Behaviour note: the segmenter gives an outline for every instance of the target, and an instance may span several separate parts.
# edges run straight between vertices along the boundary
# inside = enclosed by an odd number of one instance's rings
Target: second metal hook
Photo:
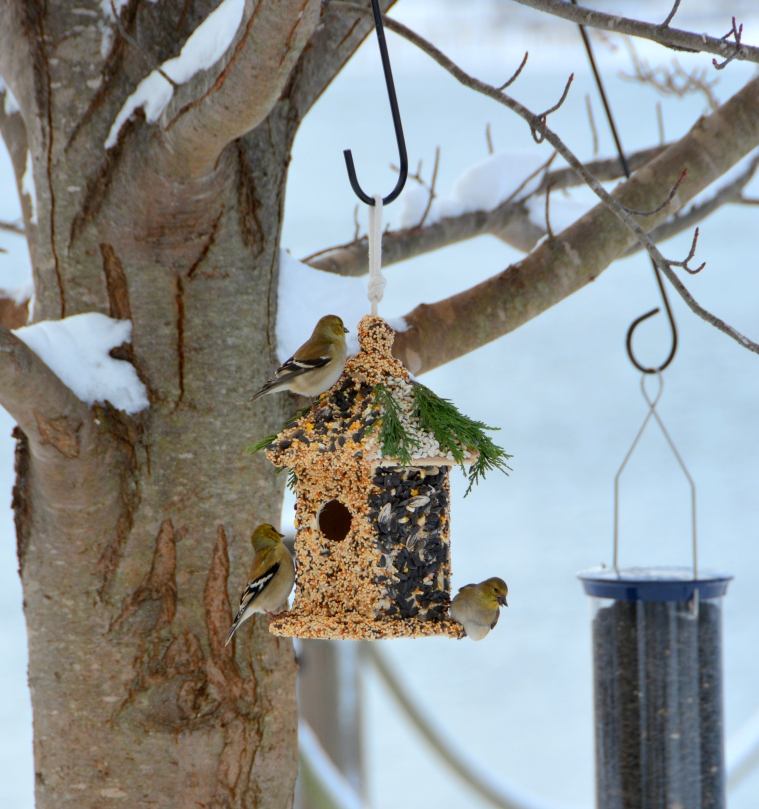
[[[406,183],[408,172],[408,160],[405,141],[387,48],[384,32],[384,28],[378,0],[371,0],[378,42],[398,148],[400,169],[398,179],[394,188],[383,200],[383,205],[387,205],[398,197]],[[365,204],[374,206],[374,198],[363,191],[358,182],[351,150],[346,148],[343,152],[350,183],[355,193]]]
[[[645,374],[653,374],[661,372],[669,366],[675,355],[678,344],[678,332],[667,294],[661,278],[660,272],[652,258],[651,263],[670,327],[671,339],[670,350],[663,363],[656,367],[647,367],[640,363],[635,356],[633,349],[633,334],[638,325],[661,311],[659,307],[652,309],[634,320],[628,329],[626,336],[626,350],[631,363],[640,371]],[[630,178],[630,168],[624,152],[604,86],[594,56],[590,41],[583,25],[578,24],[583,42],[598,89],[618,154],[622,169],[626,177]],[[577,5],[577,0],[572,0],[573,5]]]

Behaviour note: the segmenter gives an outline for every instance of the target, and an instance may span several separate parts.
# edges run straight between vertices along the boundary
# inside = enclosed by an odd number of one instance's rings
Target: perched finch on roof
[[[506,583],[498,577],[492,577],[478,584],[468,584],[461,588],[451,603],[450,614],[454,619],[463,625],[467,636],[474,641],[483,639],[496,624],[499,618],[501,606],[508,606],[507,601],[508,588]]]
[[[282,535],[272,525],[264,523],[255,529],[251,537],[252,545],[255,553],[249,576],[249,580],[241,596],[239,608],[224,644],[228,645],[235,633],[243,623],[256,613],[275,613],[282,610],[287,604],[287,600],[295,579],[294,564],[289,551],[282,541]]]
[[[345,335],[348,331],[345,327],[341,318],[335,315],[326,315],[318,321],[309,339],[287,360],[277,370],[273,378],[266,382],[260,390],[253,396],[254,400],[266,394],[287,390],[306,396],[316,396],[331,387],[338,379],[344,368],[347,354]]]

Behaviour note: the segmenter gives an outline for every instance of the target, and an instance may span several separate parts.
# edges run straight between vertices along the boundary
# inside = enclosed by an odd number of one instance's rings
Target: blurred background
[[[660,303],[647,256],[637,255],[617,262],[595,282],[515,332],[424,377],[424,382],[471,416],[502,428],[497,440],[515,457],[509,478],[493,473],[464,500],[464,479],[457,473],[452,483],[453,588],[497,574],[509,581],[509,605],[495,631],[482,643],[436,639],[384,641],[374,644],[441,741],[465,760],[484,782],[526,807],[576,809],[593,805],[593,729],[589,605],[576,578],[577,570],[611,561],[613,477],[646,412],[637,374],[625,356],[624,338],[629,322]],[[736,575],[724,603],[725,702],[731,809],[756,809],[759,766],[735,768],[758,737],[759,623],[759,387],[758,358],[691,314],[674,291],[669,294],[681,336],[678,354],[666,372],[659,410],[697,483],[701,565]],[[580,158],[592,159],[594,146],[584,100],[590,95],[602,158],[615,155],[576,26],[503,0],[399,0],[391,14],[431,40],[466,70],[497,85],[509,77],[527,49],[530,62],[509,92],[536,112],[556,102],[570,71],[576,75],[570,96],[549,123]],[[390,189],[397,155],[376,44],[372,35],[316,105],[296,139],[288,189],[283,245],[297,258],[353,238],[355,200],[345,174],[341,149],[351,147],[364,188]],[[364,801],[377,809],[422,805],[484,807],[490,805],[448,767],[422,738],[355,643],[332,643],[329,656],[340,680],[340,722],[361,718],[348,733],[348,781],[363,777]],[[412,171],[420,159],[428,179],[436,147],[442,150],[436,190],[444,197],[461,174],[488,156],[485,129],[490,126],[494,150],[530,165],[551,155],[549,145],[535,145],[525,124],[508,110],[464,88],[408,43],[387,32]],[[21,809],[33,807],[31,715],[26,679],[25,636],[10,501],[12,481],[12,422],[2,413],[0,453],[0,664],[0,805]],[[659,433],[650,429],[624,474],[621,493],[621,564],[689,564],[689,488]],[[685,282],[703,305],[755,340],[759,338],[759,280],[756,262],[757,208],[726,205],[702,224],[697,256],[708,267]],[[504,269],[521,254],[488,236],[390,267],[381,315],[391,318],[470,286]],[[667,98],[623,77],[632,71],[630,53],[621,37],[597,34],[592,40],[627,152],[659,143],[656,103],[661,102],[666,140],[682,136],[709,107],[703,93]],[[744,41],[759,43],[759,10],[753,0],[734,0],[728,7],[703,0],[683,0],[674,25],[722,36],[734,13],[744,25]],[[676,55],[683,68],[707,67],[715,98],[725,101],[753,76],[756,66],[735,62],[717,74],[709,56]],[[24,238],[1,233],[0,288],[17,289],[30,274]],[[636,351],[645,362],[658,363],[669,349],[669,329],[660,315],[636,331]],[[659,22],[670,11],[668,1],[595,3],[596,7]],[[0,154],[0,220],[20,217],[9,161]],[[555,193],[557,230],[562,208],[574,217],[596,202],[590,193],[578,190],[568,197]],[[638,41],[637,53],[652,64],[670,64],[675,53]],[[681,258],[689,251],[690,232],[662,245],[667,256]],[[363,307],[364,283],[347,279],[344,287],[359,300],[350,309]],[[385,210],[391,226],[402,219],[403,197]],[[282,524],[292,531],[292,498],[286,496]],[[305,671],[311,657],[301,649]]]

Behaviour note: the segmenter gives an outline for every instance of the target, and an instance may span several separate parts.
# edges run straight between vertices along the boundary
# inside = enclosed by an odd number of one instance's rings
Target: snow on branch
[[[567,189],[584,184],[582,179],[572,166],[543,172],[546,162],[532,154],[498,153],[472,166],[461,174],[448,194],[429,197],[429,190],[422,186],[407,188],[401,196],[402,207],[400,228],[386,232],[383,238],[383,264],[387,266],[452,244],[482,235],[491,235],[527,253],[545,233],[541,221],[534,217],[530,201],[549,186],[554,191]],[[340,275],[357,276],[367,273],[367,243],[365,236],[347,243],[323,249],[301,260],[311,267]],[[622,176],[619,159],[614,158],[591,161],[584,166],[601,181],[617,180]],[[631,170],[637,170],[662,152],[665,146],[642,149],[629,156]],[[578,216],[588,208],[587,204],[581,211],[573,204],[571,212]]]
[[[179,55],[156,67],[137,87],[124,104],[116,117],[105,142],[106,150],[116,146],[122,127],[137,109],[143,109],[147,123],[159,123],[163,136],[161,147],[176,172],[199,174],[209,169],[225,146],[261,123],[280,97],[292,70],[318,21],[320,3],[315,0],[223,0],[186,41]],[[134,47],[140,45],[129,38]]]
[[[755,78],[715,113],[698,121],[689,134],[646,168],[666,166],[666,173],[651,174],[644,170],[610,194],[548,125],[545,119],[550,110],[537,116],[514,98],[469,74],[428,41],[410,29],[394,20],[387,19],[386,26],[418,47],[454,77],[459,83],[484,95],[511,109],[528,124],[533,135],[537,130],[541,140],[546,140],[582,177],[586,184],[600,200],[602,205],[649,254],[654,264],[667,278],[693,312],[752,352],[759,353],[759,345],[705,309],[695,300],[674,271],[688,262],[666,259],[629,208],[642,209],[651,210],[651,196],[660,182],[671,176],[672,184],[685,168],[697,167],[698,177],[694,180],[689,176],[682,182],[679,207],[746,155],[759,141],[759,78]],[[711,141],[711,154],[705,147],[711,133],[708,125],[729,118],[728,134],[718,141]],[[340,6],[354,10],[363,8],[352,3],[335,0]],[[663,158],[670,157],[673,152],[680,160],[679,165],[671,165]],[[678,149],[684,142],[690,147],[681,155]],[[568,89],[568,83],[557,106],[562,103]],[[598,246],[602,252],[608,251],[609,244]],[[721,164],[722,172],[715,171]]]
[[[226,52],[238,31],[244,8],[244,0],[223,0],[195,30],[186,41],[179,55],[166,61],[150,73],[127,99],[116,117],[105,142],[105,149],[115,146],[121,128],[137,109],[143,108],[147,122],[156,122],[171,100],[176,85],[190,81],[196,74],[213,66]]]
[[[210,169],[223,149],[230,143],[255,128],[266,118],[282,95],[293,69],[318,22],[321,5],[319,0],[245,0],[243,19],[235,38],[215,70],[201,72],[190,82],[179,88],[166,112],[163,132],[168,154],[175,160],[178,170],[199,173]]]
[[[145,387],[131,364],[111,357],[110,352],[115,348],[130,341],[132,326],[130,321],[113,319],[98,313],[86,313],[55,321],[44,321],[18,329],[14,333],[80,401],[89,406],[97,402],[109,402],[116,408],[132,415],[148,407],[149,403]]]
[[[0,405],[7,410],[27,436],[38,437],[41,443],[55,443],[59,448],[73,445],[71,440],[59,440],[64,436],[78,430],[78,426],[89,418],[87,408],[35,352],[12,332],[0,327]]]

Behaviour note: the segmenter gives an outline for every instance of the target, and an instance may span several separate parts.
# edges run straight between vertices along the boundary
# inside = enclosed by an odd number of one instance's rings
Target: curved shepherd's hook
[[[660,307],[652,309],[634,320],[628,329],[626,336],[626,348],[629,359],[638,370],[646,374],[656,374],[667,368],[674,358],[678,344],[678,332],[667,294],[662,281],[660,272],[652,258],[651,263],[670,326],[671,338],[670,350],[665,360],[657,367],[647,367],[641,364],[635,357],[632,344],[634,331],[639,324],[660,312]],[[617,150],[621,166],[626,177],[630,177],[629,165],[624,152],[614,119],[601,77],[597,67],[591,45],[584,26],[580,24],[579,28],[610,128]],[[572,0],[573,5],[577,4],[576,0]]]
[[[382,201],[386,205],[395,200],[402,190],[406,182],[408,171],[408,161],[406,147],[387,48],[381,14],[379,6],[379,0],[371,0],[378,42],[397,142],[399,154],[400,167],[399,176],[394,188]],[[346,148],[343,152],[351,186],[358,197],[368,205],[375,205],[374,199],[363,191],[358,182],[351,150]]]
[[[671,342],[669,353],[663,363],[657,367],[647,367],[638,362],[634,354],[632,345],[634,332],[638,325],[647,319],[660,312],[659,306],[635,319],[629,327],[626,336],[626,348],[629,359],[638,370],[646,374],[656,374],[667,368],[674,358],[678,344],[678,332],[670,306],[669,300],[663,285],[658,268],[652,263],[655,275],[670,326]]]

